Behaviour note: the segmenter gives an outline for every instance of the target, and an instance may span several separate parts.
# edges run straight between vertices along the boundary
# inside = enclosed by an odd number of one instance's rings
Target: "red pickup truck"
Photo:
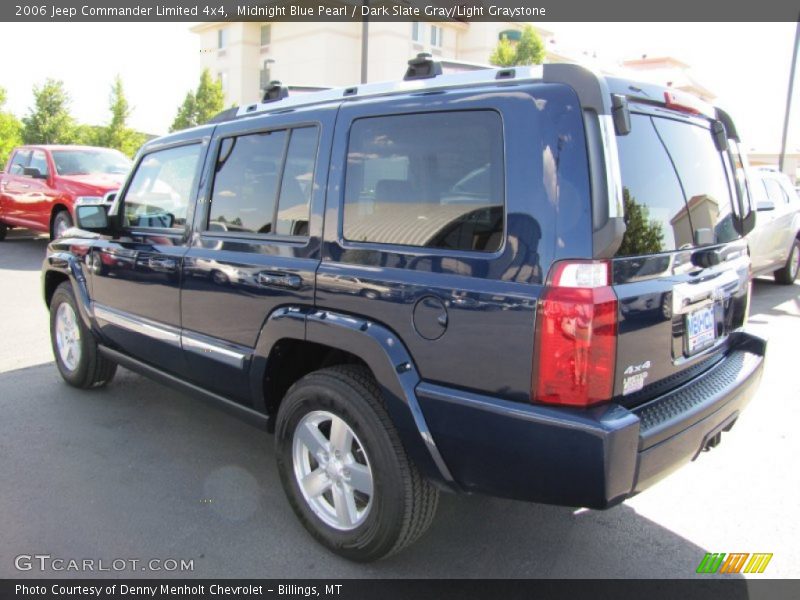
[[[131,161],[119,151],[105,148],[69,145],[38,145],[18,147],[11,155],[5,171],[0,173],[0,240],[4,239],[9,228],[21,227],[50,234],[53,239],[58,237],[73,224],[74,207],[76,203],[101,203],[106,193],[119,188],[131,166]]]

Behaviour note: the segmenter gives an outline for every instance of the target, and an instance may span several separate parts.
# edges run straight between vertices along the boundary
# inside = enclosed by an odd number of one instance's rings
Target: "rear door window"
[[[249,134],[223,139],[217,162],[207,231],[217,234],[227,233],[247,237],[255,235],[308,236],[309,211],[319,134],[318,126],[309,126]]]
[[[631,118],[631,129],[630,134],[616,138],[620,157],[626,230],[618,255],[623,256],[649,254],[673,250],[692,243],[692,232],[687,222],[673,221],[686,207],[684,197],[669,156],[659,138],[649,116],[633,114]]]
[[[633,114],[631,133],[617,138],[620,159],[625,211],[626,232],[617,256],[641,255],[695,247],[696,231],[707,228],[713,235],[714,244],[728,242],[738,237],[733,221],[734,217],[731,191],[722,153],[717,150],[708,129],[697,125],[665,118],[655,118],[641,114]]]
[[[702,127],[664,118],[658,118],[653,121],[677,170],[678,176],[682,184],[687,203],[687,210],[685,215],[694,231],[703,228],[713,231],[715,243],[724,243],[737,239],[738,235],[734,227],[732,210],[733,204],[723,161],[723,156],[716,148],[709,130]],[[677,218],[684,218],[683,214]]]

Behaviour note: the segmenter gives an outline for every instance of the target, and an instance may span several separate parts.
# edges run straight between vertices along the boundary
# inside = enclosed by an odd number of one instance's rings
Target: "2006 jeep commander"
[[[765,341],[744,332],[749,300],[749,256],[743,236],[753,225],[736,131],[727,113],[672,90],[595,74],[574,64],[441,75],[439,64],[421,56],[411,62],[405,80],[289,97],[278,84],[266,92],[264,102],[222,114],[213,123],[151,141],[141,149],[132,173],[111,204],[78,207],[78,227],[49,245],[43,276],[56,364],[66,382],[82,388],[102,386],[120,364],[228,408],[275,432],[278,467],[290,504],[306,528],[329,549],[354,560],[372,560],[401,549],[421,535],[433,519],[440,490],[484,493],[544,503],[603,508],[629,498],[718,442],[754,393],[764,365]]]

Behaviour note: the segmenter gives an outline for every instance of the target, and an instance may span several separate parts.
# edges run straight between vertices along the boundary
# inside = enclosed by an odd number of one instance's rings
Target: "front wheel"
[[[794,283],[797,277],[800,266],[800,240],[794,239],[789,255],[785,264],[781,269],[775,271],[774,276],[776,282],[785,285],[790,285]]]
[[[397,552],[421,536],[433,520],[438,502],[438,490],[422,477],[408,457],[384,406],[380,390],[368,370],[358,366],[348,365],[324,369],[305,376],[289,390],[279,409],[276,426],[276,444],[278,468],[286,494],[295,513],[312,536],[335,553],[355,561],[372,561]]]
[[[50,305],[50,326],[51,342],[56,364],[61,376],[68,384],[80,388],[102,387],[112,380],[116,372],[117,365],[102,355],[92,334],[84,324],[79,313],[72,288],[68,281],[60,284],[54,293]]]
[[[73,226],[73,222],[69,212],[67,210],[63,209],[57,212],[53,218],[51,229],[51,239],[54,240],[63,237],[64,233],[71,227]]]
[[[4,223],[0,222],[0,241],[6,240],[5,239],[7,234],[8,228],[8,226]]]

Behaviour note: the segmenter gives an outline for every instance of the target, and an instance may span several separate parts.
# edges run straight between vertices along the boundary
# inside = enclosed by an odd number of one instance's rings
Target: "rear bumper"
[[[730,429],[757,389],[763,369],[766,341],[739,331],[732,336],[731,348],[725,359],[684,385],[635,409],[627,409],[616,404],[585,410],[521,404],[422,382],[415,390],[432,436],[455,479],[464,490],[531,501],[571,506],[603,508],[616,504],[646,488],[697,456],[705,446],[717,442],[719,433]]]

